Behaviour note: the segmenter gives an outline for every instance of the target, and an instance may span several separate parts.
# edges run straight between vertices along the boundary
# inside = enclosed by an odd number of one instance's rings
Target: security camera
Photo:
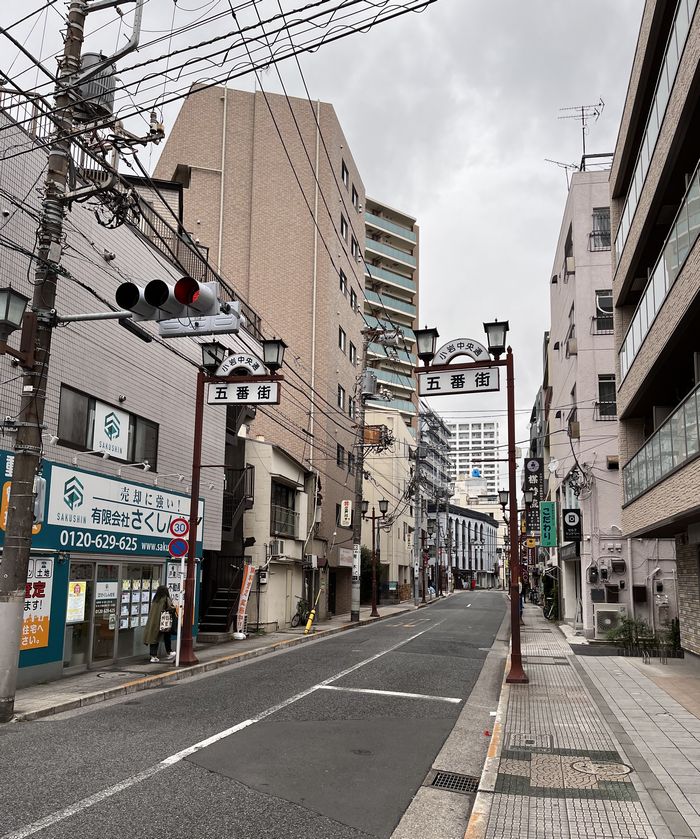
[[[11,212],[5,209],[2,212],[2,216],[5,218],[9,217],[10,213]]]

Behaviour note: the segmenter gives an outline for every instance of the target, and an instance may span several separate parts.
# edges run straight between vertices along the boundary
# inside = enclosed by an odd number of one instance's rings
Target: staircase
[[[234,615],[238,604],[239,590],[219,589],[212,599],[199,623],[198,641],[202,643],[221,643],[233,638],[233,630],[229,625],[229,615]]]

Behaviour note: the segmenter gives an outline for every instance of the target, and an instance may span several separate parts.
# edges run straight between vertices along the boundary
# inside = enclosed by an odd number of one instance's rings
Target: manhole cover
[[[441,789],[459,793],[473,793],[478,791],[479,783],[479,778],[456,773],[438,771],[433,780],[431,786]]]
[[[585,758],[584,760],[576,761],[571,764],[571,768],[578,772],[604,778],[613,778],[627,775],[632,771],[631,767],[621,763],[604,763],[593,761]]]

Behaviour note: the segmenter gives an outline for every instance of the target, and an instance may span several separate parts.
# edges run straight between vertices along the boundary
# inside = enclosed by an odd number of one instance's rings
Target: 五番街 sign
[[[419,396],[425,396],[451,394],[474,393],[496,391],[500,390],[499,373],[499,367],[477,367],[472,369],[456,369],[452,371],[420,372],[418,376],[419,384]]]

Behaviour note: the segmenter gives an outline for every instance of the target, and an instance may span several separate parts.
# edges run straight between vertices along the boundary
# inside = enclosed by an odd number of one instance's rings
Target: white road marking
[[[441,701],[456,704],[464,701],[459,698],[428,695],[405,692],[392,691],[373,689],[366,689],[325,685],[321,689],[326,690],[343,691],[355,693],[417,699]]]
[[[472,604],[473,603],[468,603],[466,607],[466,608],[470,608]]]
[[[261,720],[325,687],[349,674],[408,643],[443,622],[444,619],[429,627],[305,690],[263,711],[254,717],[241,722],[172,755],[145,770],[122,781],[16,830],[2,835],[0,839],[25,839],[57,823],[65,820],[131,787],[180,762],[187,757]]]

